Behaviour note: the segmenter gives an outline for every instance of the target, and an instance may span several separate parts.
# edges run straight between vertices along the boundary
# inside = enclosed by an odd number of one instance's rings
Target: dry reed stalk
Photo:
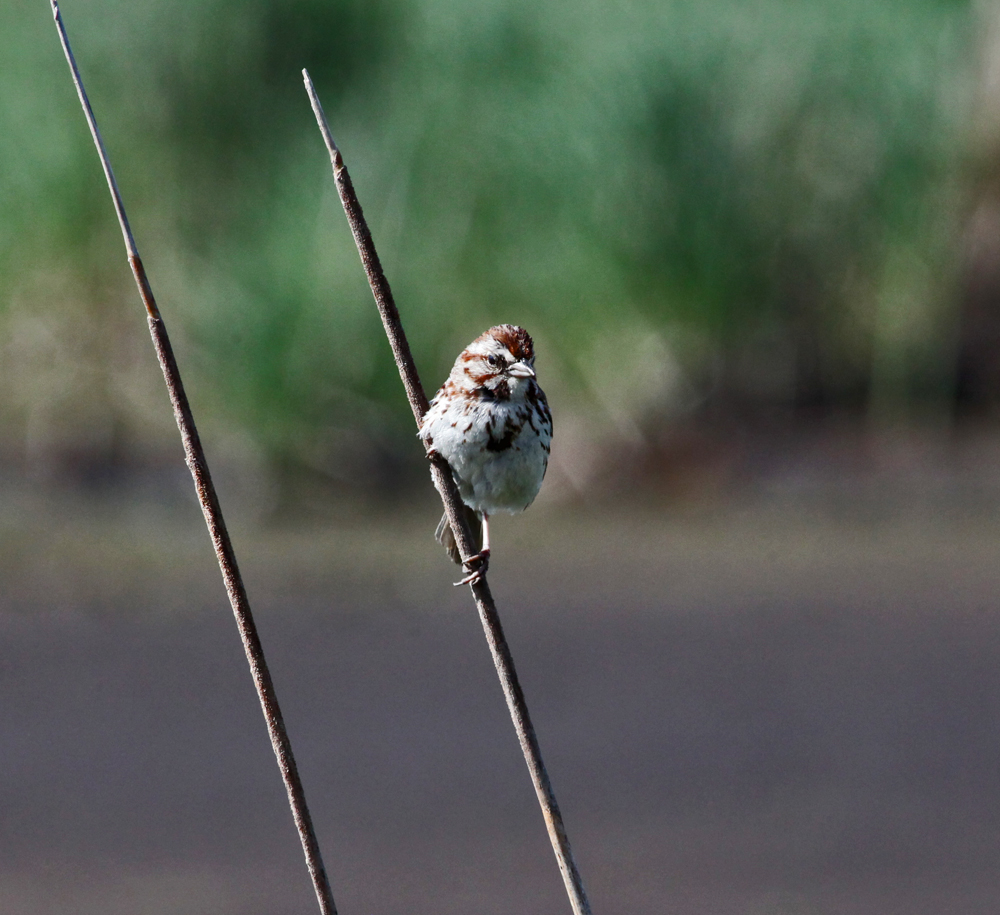
[[[181,435],[186,461],[192,475],[200,504],[208,527],[254,681],[321,912],[325,915],[336,915],[336,909],[294,757],[232,545],[166,329],[158,309],[133,236],[116,180],[73,54],[56,0],[50,0],[61,44],[103,168],[123,235],[130,265],[146,310],[151,335]]]
[[[590,915],[591,910],[571,849],[561,814],[548,776],[508,644],[484,573],[470,585],[521,748],[532,779],[549,836],[573,911],[577,915]],[[304,83],[321,133],[330,157],[335,182],[385,329],[418,428],[429,405],[418,375],[396,306],[355,191],[341,154],[334,141],[326,118],[308,72],[303,70]],[[430,457],[434,483],[440,494],[463,560],[467,560],[477,552],[466,521],[463,503],[447,463],[441,456]]]

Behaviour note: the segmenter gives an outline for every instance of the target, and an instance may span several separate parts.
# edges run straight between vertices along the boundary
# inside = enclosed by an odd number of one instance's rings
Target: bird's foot
[[[483,549],[478,553],[468,558],[463,564],[464,570],[468,573],[465,578],[455,583],[455,587],[468,584],[472,585],[480,582],[488,569],[490,553],[490,549]]]

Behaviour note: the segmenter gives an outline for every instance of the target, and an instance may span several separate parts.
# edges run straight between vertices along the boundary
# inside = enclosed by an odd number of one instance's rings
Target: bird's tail
[[[457,564],[461,565],[461,558],[455,538],[446,514],[444,514],[435,532],[435,539],[444,546],[450,558]],[[463,506],[466,514],[466,518],[473,536],[473,543],[477,552],[481,549],[482,541],[482,522],[477,512],[467,506]]]

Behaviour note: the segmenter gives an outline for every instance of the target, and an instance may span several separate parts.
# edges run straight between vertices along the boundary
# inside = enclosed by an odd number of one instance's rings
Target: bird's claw
[[[469,573],[463,579],[453,584],[457,587],[468,584],[471,585],[479,583],[483,578],[488,568],[490,553],[489,549],[485,549],[469,558],[463,562],[463,567],[465,571]]]

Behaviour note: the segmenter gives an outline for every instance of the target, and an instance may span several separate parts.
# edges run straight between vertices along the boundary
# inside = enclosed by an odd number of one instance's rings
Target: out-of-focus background
[[[431,536],[437,513],[410,416],[336,193],[299,73],[309,68],[355,181],[427,387],[433,392],[459,351],[491,323],[520,322],[532,332],[556,427],[549,478],[526,516],[497,524],[493,582],[595,910],[604,913],[994,913],[997,893],[1000,540],[1000,5],[949,0],[640,0],[608,4],[494,0],[66,1],[61,7],[230,518],[343,912],[561,912],[567,907],[470,604]],[[197,508],[105,186],[45,3],[9,0],[0,7],[0,558],[5,585],[0,600],[0,913],[293,912],[311,907],[287,810]]]

